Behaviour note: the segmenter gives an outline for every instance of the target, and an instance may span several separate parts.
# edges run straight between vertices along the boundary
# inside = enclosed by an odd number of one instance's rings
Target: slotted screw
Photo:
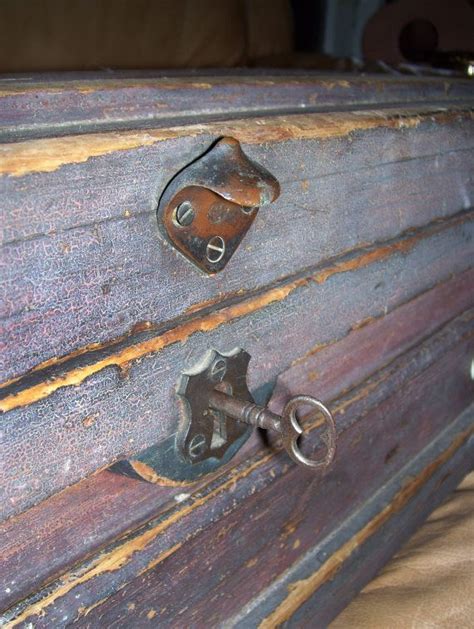
[[[195,217],[195,213],[194,209],[192,205],[189,201],[184,201],[175,209],[175,221],[179,226],[184,227],[191,225]]]
[[[226,248],[224,239],[219,236],[213,236],[209,241],[206,248],[206,256],[209,262],[216,263],[220,261],[223,257],[225,253]]]

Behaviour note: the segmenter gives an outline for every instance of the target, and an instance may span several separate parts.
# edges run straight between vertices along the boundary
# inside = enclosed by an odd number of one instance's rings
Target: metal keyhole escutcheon
[[[335,423],[330,411],[321,401],[307,395],[299,395],[290,399],[279,416],[267,408],[254,403],[246,384],[246,374],[250,357],[244,350],[236,350],[233,354],[225,355],[215,351],[210,352],[199,368],[188,374],[183,375],[178,390],[178,394],[183,403],[185,425],[179,447],[181,453],[191,464],[211,458],[221,458],[237,439],[241,437],[247,426],[257,427],[275,432],[280,436],[282,445],[288,454],[298,465],[315,470],[321,470],[329,467],[335,456],[337,435]],[[299,439],[304,433],[296,413],[304,408],[309,408],[317,411],[322,419],[319,423],[322,429],[323,455],[311,460],[300,450]],[[199,443],[199,449],[195,446]]]
[[[337,430],[331,412],[321,401],[306,395],[299,395],[289,399],[280,416],[268,408],[255,403],[247,384],[247,375],[250,356],[245,350],[237,349],[227,354],[211,349],[192,367],[179,376],[176,392],[177,406],[177,429],[163,441],[137,454],[133,458],[115,463],[112,469],[119,473],[153,482],[185,482],[196,479],[215,470],[232,458],[249,437],[254,427],[270,431],[276,434],[283,448],[294,462],[306,469],[323,471],[331,465],[336,453]],[[315,452],[315,458],[310,458],[301,451],[299,439],[303,436],[303,427],[309,444]],[[306,411],[303,423],[298,416],[300,411]],[[316,434],[320,436],[320,444],[316,447]]]

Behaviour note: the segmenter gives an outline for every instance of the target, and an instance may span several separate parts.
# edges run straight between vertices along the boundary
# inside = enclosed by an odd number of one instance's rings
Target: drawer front
[[[120,123],[130,97],[124,82],[104,89],[118,111],[108,119],[100,108],[100,88],[82,92],[91,125],[69,102],[74,83],[59,93],[44,85],[0,97],[10,107],[45,91],[45,108],[28,127],[27,105],[15,126],[12,110],[6,109],[0,153],[2,240],[1,458],[2,462],[0,605],[10,625],[58,626],[161,622],[171,626],[216,624],[273,626],[317,612],[323,625],[385,559],[373,549],[381,538],[391,551],[466,470],[472,451],[471,363],[474,349],[473,184],[474,163],[472,85],[454,81],[451,94],[440,98],[440,82],[389,82],[379,100],[364,82],[349,82],[352,110],[342,112],[340,84],[331,97],[325,81],[309,80],[254,89],[268,98],[264,116],[250,104],[251,87],[244,80],[237,114],[228,107],[226,120],[215,120],[221,85],[217,80],[201,110],[170,124],[176,101],[167,101],[163,116],[145,124],[157,87],[138,82],[143,117]],[[143,451],[171,452],[183,422],[177,388],[183,373],[191,373],[211,349],[229,355],[239,347],[251,356],[246,381],[253,400],[279,415],[290,397],[302,393],[321,399],[335,416],[337,456],[324,474],[295,466],[276,439],[255,431],[235,456],[206,474],[185,479],[143,464]],[[173,179],[223,137],[236,139],[249,160],[267,170],[279,182],[280,196],[261,208],[224,270],[208,276],[177,251],[160,232],[157,211],[162,193]],[[301,95],[300,105],[319,93],[325,106],[287,108],[283,85]],[[304,422],[308,446],[318,449],[319,422],[309,415]],[[110,471],[111,465],[125,461],[134,471],[133,479]],[[354,562],[359,553],[370,558],[364,571]],[[189,96],[182,85],[173,96],[184,103]],[[341,566],[353,576],[346,582],[336,576]],[[385,81],[370,80],[381,91]],[[176,587],[186,596],[177,601]]]
[[[175,319],[263,289],[354,248],[396,237],[405,231],[469,208],[473,192],[471,139],[473,122],[470,113],[430,113],[389,110],[377,112],[337,113],[254,120],[170,130],[93,135],[25,141],[2,146],[3,277],[4,331],[2,381],[17,378],[26,372],[117,341],[143,327],[158,330],[172,325]],[[157,202],[171,177],[197,158],[220,136],[236,137],[249,157],[268,169],[281,184],[280,198],[261,211],[230,264],[220,274],[206,279],[160,240],[156,217]]]
[[[186,127],[169,133],[184,136],[122,151],[110,147],[131,134],[109,137],[83,136],[4,145],[5,159],[5,234],[12,240],[3,248],[5,373],[1,407],[5,414],[5,517],[21,510],[110,463],[128,457],[172,435],[177,421],[175,390],[179,373],[195,364],[208,349],[231,350],[241,346],[253,356],[249,373],[250,390],[262,390],[290,365],[316,347],[341,338],[361,322],[381,315],[437,284],[465,271],[472,264],[472,220],[468,205],[472,191],[473,153],[469,149],[471,118],[466,113],[401,115],[397,112],[315,115],[287,120],[271,118],[216,126],[212,135]],[[245,238],[224,271],[207,278],[160,238],[155,213],[158,195],[172,176],[223,133],[239,138],[249,156],[272,172],[280,182],[282,193],[274,204],[262,208]],[[26,153],[39,143],[53,145],[33,152],[39,159],[34,175],[19,172],[28,165]],[[102,155],[92,157],[83,147],[103,142]],[[80,164],[62,164],[75,155]],[[57,148],[69,142],[65,155]]]

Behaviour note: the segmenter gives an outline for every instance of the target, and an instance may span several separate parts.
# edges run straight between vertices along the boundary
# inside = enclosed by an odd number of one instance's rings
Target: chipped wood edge
[[[472,107],[454,107],[450,112],[424,105],[414,109],[407,106],[394,109],[342,112],[297,114],[202,124],[138,131],[122,131],[30,140],[0,145],[0,175],[19,177],[32,173],[52,172],[66,165],[83,163],[92,158],[118,152],[150,146],[163,141],[185,137],[195,137],[208,134],[215,137],[231,136],[246,144],[276,143],[291,140],[325,140],[343,137],[358,131],[382,128],[403,129],[416,127],[423,122],[434,122],[438,124],[447,124],[473,118]]]
[[[265,617],[258,625],[259,629],[274,629],[290,619],[293,614],[320,588],[337,574],[356,551],[386,524],[388,520],[402,510],[430,479],[468,440],[474,433],[474,427],[470,426],[455,437],[450,446],[424,468],[416,477],[409,478],[389,503],[374,517],[360,529],[334,553],[314,572],[310,576],[296,581],[288,585],[288,594],[272,613]]]
[[[319,284],[326,282],[332,275],[353,271],[384,260],[397,253],[406,253],[420,241],[436,232],[433,228],[426,233],[413,235],[393,243],[381,246],[373,250],[360,252],[349,260],[336,262],[324,269],[305,277],[301,277],[234,304],[190,320],[160,335],[128,347],[85,367],[74,368],[64,374],[15,393],[7,395],[0,401],[0,411],[5,412],[34,403],[49,396],[60,388],[80,385],[88,378],[108,367],[115,367],[121,370],[128,370],[133,362],[148,355],[154,354],[173,344],[186,341],[195,333],[212,331],[224,324],[262,310],[274,303],[283,301],[296,290],[312,282]],[[449,227],[454,226],[458,221],[450,220]]]
[[[12,624],[7,626],[15,626],[32,616],[47,614],[46,609],[58,599],[66,595],[76,587],[103,574],[118,570],[132,561],[134,554],[143,550],[160,535],[184,518],[228,490],[232,491],[236,485],[244,480],[255,471],[274,459],[280,449],[276,448],[270,451],[259,452],[248,462],[241,466],[227,471],[223,478],[216,479],[217,485],[212,484],[203,494],[199,494],[178,509],[163,514],[163,519],[156,521],[150,526],[139,531],[131,537],[119,538],[113,545],[99,553],[79,569],[78,567],[57,580],[52,591],[47,587],[43,599],[34,600],[21,610],[15,618],[11,619]],[[365,382],[349,395],[336,402],[333,409],[336,416],[345,414],[346,409],[391,377],[391,371],[384,370],[376,377]],[[313,417],[305,426],[305,431],[310,432],[319,426],[319,417]],[[158,565],[163,552],[151,561],[152,567]],[[149,565],[139,572],[143,574],[149,569]],[[284,465],[283,472],[288,468]],[[170,554],[167,549],[164,553]]]
[[[282,283],[261,293],[247,297],[236,303],[190,319],[152,338],[127,346],[123,349],[85,366],[73,367],[64,373],[7,395],[0,399],[0,413],[27,406],[48,397],[61,388],[81,385],[86,379],[108,367],[118,368],[121,373],[127,373],[134,362],[147,356],[155,354],[176,343],[183,343],[196,333],[212,331],[225,324],[264,309],[277,302],[282,302],[296,290],[311,283],[322,284],[335,274],[350,272],[385,260],[393,255],[408,253],[418,242],[470,220],[471,216],[469,212],[463,212],[453,217],[435,221],[427,226],[409,232],[388,243],[367,248],[358,249],[348,254],[344,254],[330,264],[319,265],[317,270]],[[55,359],[55,363],[66,362],[69,357],[65,357],[61,360]],[[72,356],[82,355],[83,351],[76,350]],[[0,389],[10,385],[11,381],[3,384]],[[38,371],[41,366],[37,366],[31,371]],[[112,344],[108,342],[103,347],[108,347]],[[18,383],[18,377],[14,382]]]

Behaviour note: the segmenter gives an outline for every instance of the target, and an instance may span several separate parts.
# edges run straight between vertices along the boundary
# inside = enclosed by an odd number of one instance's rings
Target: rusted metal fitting
[[[261,166],[252,161],[245,155],[236,139],[225,137],[216,142],[207,153],[177,174],[167,186],[160,200],[157,213],[161,233],[172,246],[207,274],[220,272],[227,264],[255,219],[259,207],[269,204],[279,196],[280,188],[277,179]]]

